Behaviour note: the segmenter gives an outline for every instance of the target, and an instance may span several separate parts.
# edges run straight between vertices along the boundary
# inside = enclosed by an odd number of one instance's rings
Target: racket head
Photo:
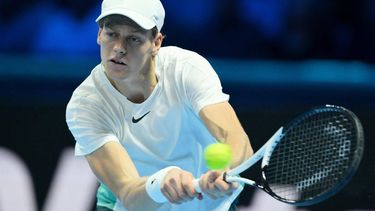
[[[284,127],[281,138],[274,142],[265,152],[262,162],[262,179],[263,189],[275,198],[281,201],[299,206],[305,206],[314,204],[322,201],[332,196],[345,186],[356,171],[360,163],[363,154],[364,146],[364,136],[362,126],[359,120],[354,113],[342,107],[330,105],[318,107],[304,113],[297,117]]]

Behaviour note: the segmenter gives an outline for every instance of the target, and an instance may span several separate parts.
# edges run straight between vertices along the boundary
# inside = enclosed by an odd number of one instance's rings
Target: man
[[[101,183],[106,184],[98,190],[98,208],[105,207],[116,210],[226,210],[242,189],[240,185],[226,183],[221,176],[224,171],[209,171],[205,165],[202,152],[206,146],[219,141],[230,145],[234,153],[231,167],[238,165],[252,154],[252,149],[248,138],[228,101],[228,95],[224,94],[218,77],[208,62],[198,54],[176,47],[161,47],[164,36],[160,33],[164,20],[164,8],[159,0],[103,0],[101,13],[97,20],[99,27],[97,42],[100,46],[101,63],[93,69],[89,77],[75,90],[67,107],[66,117],[69,128],[76,139],[76,155],[85,156],[91,168]],[[199,184],[203,193],[195,192],[192,179],[201,177]],[[105,187],[108,187],[117,199],[115,206],[109,205],[113,197]]]

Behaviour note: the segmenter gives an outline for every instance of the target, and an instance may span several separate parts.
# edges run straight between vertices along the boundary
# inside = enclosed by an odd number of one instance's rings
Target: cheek
[[[130,58],[141,61],[144,60],[149,57],[150,54],[147,48],[143,47],[133,48],[129,47],[131,48],[128,48],[128,58]]]
[[[106,55],[105,51],[103,47],[100,47],[100,57],[102,61],[105,61],[107,57],[107,53]]]
[[[110,54],[110,47],[108,45],[102,44],[100,46],[100,53],[102,58],[107,58]]]
[[[151,57],[151,55],[149,51],[145,50],[142,51],[137,53],[138,62],[140,63],[144,63],[143,64],[147,62]]]

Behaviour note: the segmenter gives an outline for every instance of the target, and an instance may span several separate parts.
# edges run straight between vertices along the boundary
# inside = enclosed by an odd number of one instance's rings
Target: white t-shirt
[[[113,87],[106,76],[102,65],[96,66],[82,84],[75,90],[67,107],[66,116],[67,123],[76,141],[75,154],[79,156],[91,153],[109,141],[119,142],[126,149],[133,161],[140,176],[148,176],[167,166],[177,166],[192,173],[196,178],[208,170],[204,163],[203,149],[208,145],[217,141],[208,131],[199,117],[199,110],[208,105],[228,101],[229,96],[223,93],[219,78],[209,63],[201,56],[193,52],[176,47],[162,47],[156,58],[156,71],[158,82],[152,93],[143,103],[137,104],[130,101]],[[211,210],[223,200],[211,200],[206,197],[201,201],[196,200],[178,205],[172,205],[167,203],[159,210]],[[120,202],[115,210],[125,210]]]

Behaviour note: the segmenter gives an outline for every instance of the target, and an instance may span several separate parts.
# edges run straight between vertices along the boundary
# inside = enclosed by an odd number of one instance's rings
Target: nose
[[[125,55],[127,51],[126,50],[125,43],[121,41],[117,41],[115,45],[114,46],[114,50],[116,54],[120,54]]]

